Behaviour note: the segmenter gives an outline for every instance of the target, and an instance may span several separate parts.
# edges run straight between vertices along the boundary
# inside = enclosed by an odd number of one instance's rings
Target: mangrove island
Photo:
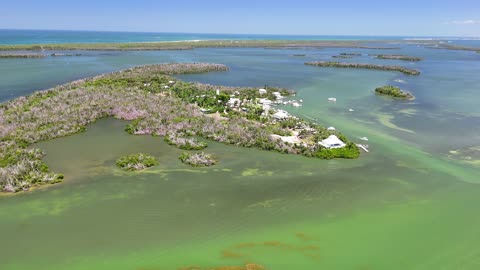
[[[409,56],[403,55],[396,55],[378,54],[370,54],[370,56],[373,56],[378,59],[393,60],[401,60],[406,61],[417,62],[422,60],[422,58],[418,57]]]
[[[138,154],[133,154],[122,157],[116,160],[116,165],[120,168],[127,171],[136,171],[145,169],[159,164],[157,160],[152,156],[147,154],[141,153],[136,153]]]
[[[385,86],[379,87],[375,89],[375,93],[379,95],[389,96],[394,98],[401,99],[405,99],[412,100],[416,98],[410,93],[402,90],[398,87],[397,87],[389,85]]]
[[[377,65],[373,64],[351,63],[341,62],[337,62],[329,61],[331,62],[323,61],[318,61],[316,62],[306,62],[305,65],[308,65],[322,67],[347,68],[364,69],[370,69],[388,71],[396,71],[401,72],[407,75],[419,75],[420,71],[399,66]]]
[[[203,145],[191,140],[184,141],[175,137],[195,136],[227,144],[256,148],[325,159],[336,158],[359,158],[359,150],[357,146],[340,133],[293,116],[284,111],[274,108],[285,98],[295,92],[285,89],[272,87],[260,88],[247,88],[215,86],[179,80],[169,75],[221,71],[228,71],[229,67],[219,64],[190,63],[143,66],[75,81],[27,96],[14,99],[0,105],[0,190],[14,192],[28,189],[31,186],[61,181],[62,175],[51,172],[42,160],[43,151],[31,147],[34,143],[74,134],[86,130],[87,125],[100,118],[111,117],[131,121],[125,128],[130,134],[141,135],[168,136],[169,143],[199,150]]]
[[[190,165],[194,167],[207,167],[215,165],[218,161],[216,159],[213,155],[204,153],[205,152],[195,153],[194,154],[185,152],[180,155],[179,159],[184,163]]]
[[[43,54],[29,53],[23,54],[17,53],[13,54],[7,53],[9,54],[0,54],[0,58],[44,58],[47,56]]]

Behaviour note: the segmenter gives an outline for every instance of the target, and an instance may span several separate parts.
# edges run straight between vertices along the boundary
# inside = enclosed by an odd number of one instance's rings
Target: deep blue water
[[[124,42],[147,42],[170,41],[201,40],[219,40],[223,39],[234,40],[262,40],[266,39],[271,40],[368,40],[399,40],[412,38],[412,37],[402,36],[351,36],[319,35],[315,36],[303,35],[259,35],[237,34],[211,34],[189,33],[162,33],[140,32],[107,32],[85,31],[35,30],[12,30],[0,29],[0,44],[17,44],[62,43],[101,43]],[[480,45],[480,40],[460,40],[457,38],[450,38],[455,42],[468,43],[468,45]],[[415,38],[424,38],[422,37],[414,37]]]

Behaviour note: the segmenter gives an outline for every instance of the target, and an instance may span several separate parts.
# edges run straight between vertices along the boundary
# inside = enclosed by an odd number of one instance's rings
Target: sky
[[[480,0],[404,0],[400,1],[378,0],[345,0],[325,1],[299,0],[293,1],[271,0],[195,0],[173,0],[169,1],[127,0],[41,0],[0,0],[0,29],[45,29],[68,30],[121,31],[156,32],[258,34],[336,35],[409,36],[459,36],[480,37]]]

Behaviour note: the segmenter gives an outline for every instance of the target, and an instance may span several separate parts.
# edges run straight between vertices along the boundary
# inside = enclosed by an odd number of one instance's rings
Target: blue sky
[[[192,0],[159,1],[137,0],[133,1],[95,0],[69,1],[61,0],[13,0],[0,3],[0,29],[47,29],[125,31],[167,32],[272,34],[355,35],[458,36],[480,36],[480,0],[425,0],[380,1],[360,0],[313,1],[307,0],[286,1],[276,0],[245,0],[241,1],[213,0],[196,1]]]

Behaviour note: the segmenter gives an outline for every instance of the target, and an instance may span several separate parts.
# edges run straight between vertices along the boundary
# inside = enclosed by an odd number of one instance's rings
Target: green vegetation
[[[376,55],[372,55],[370,56],[375,56],[375,58],[380,59],[395,60],[399,60],[415,62],[420,61],[423,59],[419,57],[408,56],[402,55],[390,55],[382,54],[378,54]]]
[[[177,134],[171,134],[166,136],[165,135],[165,140],[169,145],[173,145],[183,150],[201,150],[205,149],[208,145],[204,142],[202,142],[194,138],[186,138],[178,137]]]
[[[27,149],[26,146],[28,143],[20,139],[16,140],[10,137],[3,137],[0,143],[3,151],[0,154],[0,186],[4,192],[17,192],[26,190],[31,187],[43,184],[55,184],[63,181],[64,176],[61,174],[51,173],[48,166],[41,160],[45,154],[39,149]],[[17,181],[12,181],[10,177],[14,176]]]
[[[35,54],[32,53],[28,54],[0,54],[0,58],[42,58],[46,57],[46,55],[40,54]]]
[[[158,165],[159,163],[154,157],[147,154],[139,153],[135,153],[137,154],[131,154],[120,158],[116,160],[116,165],[120,168],[127,171],[136,171],[145,169],[154,166]]]
[[[80,56],[83,54],[78,53],[72,54],[74,53],[69,54],[61,53],[53,53],[49,56],[55,57],[68,56]]]
[[[346,68],[366,69],[370,69],[388,71],[396,71],[401,72],[407,75],[419,75],[420,73],[418,70],[406,68],[405,67],[397,66],[376,65],[372,64],[351,63],[333,62],[317,61],[319,62],[310,62],[304,63],[307,65],[323,67]]]
[[[331,57],[334,58],[338,58],[347,59],[354,58],[352,56],[342,55],[335,55]]]
[[[185,152],[180,155],[179,159],[184,163],[195,167],[207,167],[215,165],[217,162],[216,158],[213,155],[204,153],[205,152],[195,153],[194,154]]]
[[[341,56],[360,56],[363,54],[359,53],[340,53]]]
[[[354,159],[358,158],[360,154],[360,150],[358,148],[354,143],[350,142],[344,147],[342,148],[331,149],[327,149],[322,147],[317,150],[314,154],[314,157],[325,159],[341,158],[348,159]]]
[[[414,96],[407,92],[403,91],[399,88],[394,86],[389,85],[385,86],[379,87],[375,89],[375,93],[380,95],[384,95],[396,98],[403,99],[407,99],[411,100],[414,99]]]

